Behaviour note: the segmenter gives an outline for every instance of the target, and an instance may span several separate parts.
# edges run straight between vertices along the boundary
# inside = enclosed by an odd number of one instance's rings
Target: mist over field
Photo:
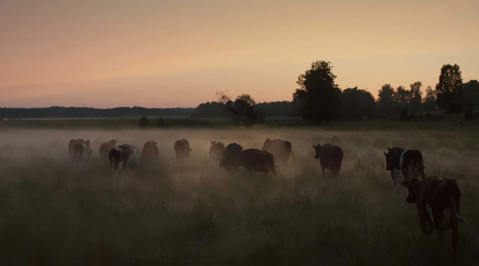
[[[449,233],[442,245],[435,234],[429,238],[421,234],[414,205],[406,203],[406,189],[394,193],[392,180],[385,168],[383,151],[390,145],[419,148],[423,153],[427,176],[455,177],[462,191],[461,212],[469,222],[460,228],[459,253],[460,265],[475,265],[479,243],[479,216],[477,208],[479,186],[477,164],[479,156],[477,135],[467,131],[423,130],[378,131],[374,130],[325,130],[313,128],[271,128],[128,130],[60,130],[10,129],[0,130],[0,256],[2,264],[89,265],[213,264],[226,265],[368,265],[372,264],[405,265],[448,265],[452,261]],[[244,147],[261,148],[266,137],[288,139],[292,142],[294,158],[288,165],[278,167],[278,175],[250,174],[243,169],[229,174],[208,157],[210,140],[241,143]],[[128,170],[117,176],[112,176],[108,164],[99,159],[98,145],[111,138],[141,147],[145,141],[156,140],[160,149],[160,159],[153,168]],[[337,177],[322,175],[319,160],[314,160],[312,144],[333,143],[341,146],[345,153],[341,174]],[[68,155],[67,142],[73,138],[89,138],[92,144],[93,156],[90,162],[80,167],[73,166]],[[178,138],[188,138],[193,149],[187,161],[176,162],[172,143]]]

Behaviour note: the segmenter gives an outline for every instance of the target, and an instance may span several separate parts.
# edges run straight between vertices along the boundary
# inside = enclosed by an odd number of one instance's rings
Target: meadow
[[[461,212],[469,224],[460,226],[458,265],[479,265],[479,172],[477,168],[479,155],[479,137],[477,128],[472,129],[446,126],[417,129],[403,125],[399,131],[391,127],[299,127],[214,128],[116,129],[71,129],[8,127],[0,128],[0,264],[5,265],[389,265],[453,265],[449,232],[442,244],[435,233],[429,238],[421,234],[415,206],[406,203],[406,190],[401,188],[396,194],[390,175],[386,172],[383,153],[389,146],[401,146],[421,149],[423,153],[427,175],[456,178],[462,191]],[[289,139],[293,145],[294,159],[288,165],[279,167],[278,175],[248,174],[244,169],[232,174],[222,170],[208,156],[210,140],[239,143],[246,147],[261,148],[266,137]],[[98,145],[111,138],[141,147],[146,140],[157,140],[161,157],[154,168],[126,171],[117,177],[111,175],[107,164],[99,159]],[[342,147],[345,154],[341,174],[337,177],[321,174],[319,161],[314,160],[312,145],[317,143],[334,143]],[[93,149],[93,159],[82,167],[73,167],[68,158],[67,143],[72,138],[90,138]],[[188,138],[193,150],[187,162],[177,162],[174,158],[173,143],[178,138]]]

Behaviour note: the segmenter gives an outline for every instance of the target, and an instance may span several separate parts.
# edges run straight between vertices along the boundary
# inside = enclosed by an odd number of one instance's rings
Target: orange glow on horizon
[[[216,100],[215,92],[224,91],[233,96],[248,92],[257,101],[291,100],[297,76],[302,73],[316,60],[327,60],[332,62],[338,83],[342,89],[356,86],[370,91],[375,96],[381,85],[387,83],[408,86],[415,81],[422,81],[425,88],[436,84],[442,64],[456,63],[461,66],[464,81],[479,79],[479,32],[478,1],[380,1],[376,0],[358,1],[162,1],[107,0],[103,1],[26,1],[6,0],[0,2],[0,106],[87,106],[102,107],[125,106],[168,107],[193,107],[201,102]]]

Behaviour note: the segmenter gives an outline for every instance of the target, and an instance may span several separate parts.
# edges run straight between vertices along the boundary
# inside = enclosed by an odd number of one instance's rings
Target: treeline
[[[141,116],[156,117],[189,117],[194,112],[194,108],[155,108],[133,107],[101,108],[79,107],[46,107],[44,108],[0,108],[0,118],[90,118],[99,117],[112,118],[127,117],[136,118]]]
[[[459,65],[444,65],[441,69],[438,83],[435,88],[427,87],[424,91],[419,80],[406,87],[402,85],[395,87],[389,84],[383,85],[375,98],[369,91],[357,88],[358,87],[342,89],[335,83],[336,77],[333,73],[331,63],[324,61],[313,62],[312,67],[298,77],[297,83],[298,87],[293,94],[293,101],[287,101],[263,103],[255,103],[251,95],[241,95],[233,101],[226,96],[222,96],[218,101],[200,104],[195,110],[191,117],[217,117],[226,118],[231,117],[231,109],[233,103],[239,106],[249,106],[250,112],[256,113],[250,123],[259,122],[265,117],[302,117],[306,120],[317,123],[334,120],[354,120],[391,117],[405,121],[414,119],[429,118],[446,113],[464,113],[464,119],[472,119],[475,114],[474,110],[479,106],[479,81],[473,80],[463,84]],[[246,104],[244,99],[248,99]]]

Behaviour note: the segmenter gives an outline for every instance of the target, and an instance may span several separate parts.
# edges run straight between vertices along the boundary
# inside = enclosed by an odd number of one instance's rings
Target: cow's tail
[[[296,161],[296,159],[294,155],[292,149],[290,152],[290,156],[293,161]]]
[[[421,175],[422,179],[425,179],[426,177],[424,167],[424,163],[422,154],[419,150],[417,153],[418,161],[417,160],[419,173]]]
[[[467,224],[467,223],[464,217],[462,216],[458,213],[455,201],[452,197],[451,200],[450,198],[452,208],[458,222],[463,224]]]

